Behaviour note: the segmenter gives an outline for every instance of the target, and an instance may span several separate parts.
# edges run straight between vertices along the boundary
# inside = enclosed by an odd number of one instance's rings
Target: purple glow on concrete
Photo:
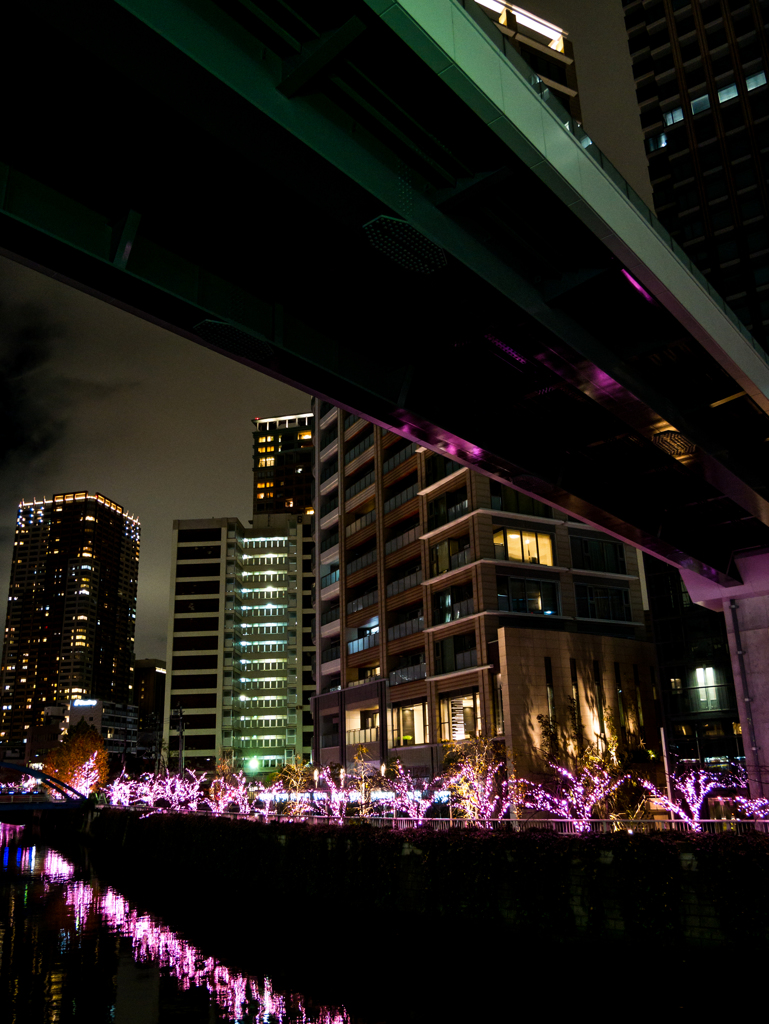
[[[497,347],[518,362],[525,365],[527,360],[523,357],[510,346],[506,344],[491,334],[485,335],[486,339],[490,341]]]
[[[650,293],[646,291],[640,283],[626,270],[622,269],[621,273],[631,284],[638,293],[642,295],[647,302],[653,303],[654,300]]]

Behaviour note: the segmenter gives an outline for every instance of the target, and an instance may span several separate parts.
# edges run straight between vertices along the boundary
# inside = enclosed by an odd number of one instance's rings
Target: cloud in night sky
[[[16,512],[19,501],[77,490],[98,491],[139,517],[142,526],[136,645],[137,657],[165,657],[173,519],[237,516],[246,523],[251,516],[252,475],[251,418],[308,410],[310,398],[294,389],[16,263],[0,258],[0,390],[2,437],[0,452],[0,585],[4,615]]]

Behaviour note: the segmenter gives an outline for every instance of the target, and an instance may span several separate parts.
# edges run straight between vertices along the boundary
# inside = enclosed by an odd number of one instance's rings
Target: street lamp
[[[183,715],[183,710],[180,703],[172,712],[172,723],[175,718],[179,739],[179,776],[182,776],[184,769],[184,737],[185,721]]]

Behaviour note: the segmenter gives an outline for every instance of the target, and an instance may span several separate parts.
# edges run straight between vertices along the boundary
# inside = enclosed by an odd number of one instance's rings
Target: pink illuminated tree
[[[758,798],[752,799],[736,796],[735,802],[742,813],[750,815],[756,819],[763,820],[769,818],[769,799],[763,798]]]
[[[411,818],[421,821],[434,801],[435,784],[422,780],[415,780],[397,759],[389,768],[382,782],[383,786],[389,793],[386,803],[388,808],[400,816]]]
[[[511,806],[516,806],[520,799],[520,784],[514,775],[506,777],[510,766],[513,762],[510,753],[501,745],[482,737],[476,737],[470,740],[448,744],[445,756],[446,768],[437,781],[440,787],[449,791],[451,804],[457,815],[478,822],[486,822],[506,815]]]
[[[106,786],[104,791],[110,805],[126,807],[131,805],[135,801],[137,784],[135,780],[131,780],[123,768],[119,777],[110,784]]]
[[[678,796],[678,800],[670,799],[666,794],[660,793],[652,783],[645,779],[640,780],[642,786],[652,796],[670,813],[684,821],[694,831],[701,832],[701,813],[702,807],[709,794],[718,789],[737,787],[744,787],[744,778],[736,770],[729,773],[715,773],[700,769],[696,769],[677,773],[671,773],[669,777],[672,791]]]
[[[550,764],[558,779],[558,788],[552,791],[541,785],[525,783],[524,806],[530,809],[547,813],[555,817],[570,818],[579,822],[578,829],[585,830],[589,828],[588,823],[596,808],[605,803],[630,777],[626,774],[618,775],[608,767],[597,761],[582,764],[573,772],[559,765]]]

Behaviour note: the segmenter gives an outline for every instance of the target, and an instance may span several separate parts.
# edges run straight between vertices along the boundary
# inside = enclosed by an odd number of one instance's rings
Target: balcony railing
[[[678,715],[714,711],[728,711],[734,709],[734,699],[731,687],[719,685],[696,688],[691,688],[683,692],[671,694],[670,702],[672,715]]]
[[[338,460],[334,460],[325,467],[321,473],[320,478],[321,483],[333,476],[338,472]]]
[[[407,576],[392,582],[386,587],[386,594],[388,597],[401,593],[422,583],[422,569],[419,570]]]
[[[458,653],[454,657],[455,665],[454,671],[459,671],[468,668],[473,667],[477,665],[477,649]],[[445,671],[452,671],[452,669],[445,669]],[[438,674],[442,674],[440,671]]]
[[[373,483],[375,479],[375,471],[371,471],[351,486],[345,490],[345,498],[348,499],[353,497],[357,494],[366,489],[369,485]]]
[[[321,626],[339,620],[340,616],[340,608],[338,605],[321,614]]]
[[[434,615],[434,625],[442,625],[474,614],[474,600],[472,598],[459,602],[455,602],[448,608],[443,608],[437,609]]]
[[[374,548],[346,565],[346,570],[349,575],[375,562],[377,555],[377,549]]]
[[[348,602],[346,606],[347,613],[350,614],[359,611],[376,603],[378,599],[378,589],[374,589]]]
[[[346,733],[346,741],[347,745],[353,745],[378,742],[379,738],[379,727],[355,730],[348,730]]]
[[[388,680],[388,685],[396,685],[400,683],[426,678],[426,665],[423,661],[422,663],[417,664],[395,669],[389,673]]]
[[[339,540],[339,534],[337,530],[323,540],[320,545],[321,552],[328,550],[338,544]]]
[[[421,527],[418,525],[411,529],[390,539],[385,546],[385,553],[387,554],[400,549],[418,539],[421,535]]]
[[[347,464],[355,459],[359,455],[372,446],[374,442],[374,434],[372,433],[362,440],[345,454],[344,459],[345,464]]]
[[[321,578],[320,583],[321,589],[323,589],[338,581],[340,577],[340,572],[338,568],[336,570]]]
[[[451,522],[465,514],[468,510],[468,500],[464,498],[464,500],[451,507],[447,508],[447,522]]]
[[[321,653],[321,662],[326,663],[340,658],[340,646],[334,646]]]
[[[376,509],[373,509],[347,526],[345,531],[346,537],[348,537],[372,523],[376,521]]]
[[[455,569],[465,565],[470,561],[470,548],[468,547],[450,556],[449,561],[450,569]]]
[[[331,733],[326,735],[321,736],[321,748],[326,748],[339,746],[339,733]]]
[[[416,442],[412,442],[399,452],[392,456],[384,462],[382,467],[383,475],[387,473],[391,470],[405,461],[416,451],[417,446]]]
[[[337,425],[333,424],[321,433],[319,444],[320,451],[337,439],[338,434]]]
[[[384,512],[386,513],[400,506],[415,497],[418,492],[419,487],[418,482],[413,484],[409,487],[390,498],[384,504]]]
[[[375,632],[347,643],[348,654],[354,654],[359,652],[379,645],[380,640],[380,636],[379,632]]]
[[[412,618],[388,628],[387,635],[389,640],[395,640],[406,636],[411,635],[424,629],[424,617],[420,615],[419,617]]]
[[[339,503],[338,495],[335,495],[331,500],[321,505],[320,510],[320,515],[321,519],[338,507]]]

